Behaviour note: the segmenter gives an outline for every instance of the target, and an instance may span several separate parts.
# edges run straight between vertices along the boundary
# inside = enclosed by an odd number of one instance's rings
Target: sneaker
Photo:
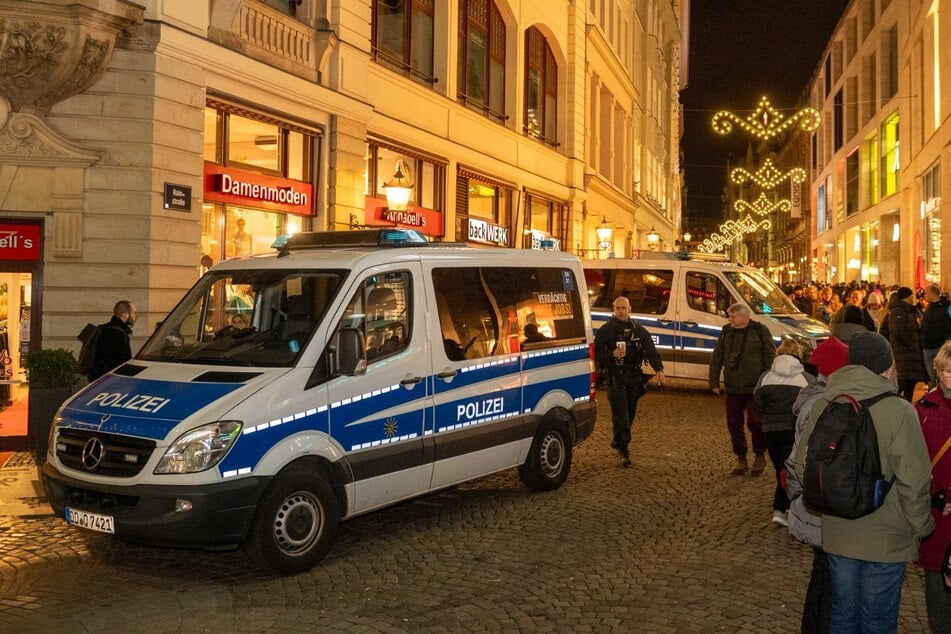
[[[784,511],[774,510],[773,512],[771,522],[783,527],[788,527],[787,515]]]
[[[760,453],[755,455],[754,461],[750,472],[752,476],[760,475],[764,471],[766,463],[765,455]]]
[[[747,461],[745,456],[737,456],[732,472],[735,475],[741,475],[745,474],[748,469]]]

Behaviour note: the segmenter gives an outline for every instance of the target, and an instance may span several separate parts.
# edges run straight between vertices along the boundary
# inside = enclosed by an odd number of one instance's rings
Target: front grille
[[[56,455],[64,466],[76,470],[104,476],[121,477],[132,477],[138,474],[147,462],[156,445],[154,441],[112,434],[65,428],[59,430],[56,440]],[[83,450],[89,440],[95,436],[102,442],[104,449],[102,460],[94,469],[88,469],[84,466],[82,456]]]

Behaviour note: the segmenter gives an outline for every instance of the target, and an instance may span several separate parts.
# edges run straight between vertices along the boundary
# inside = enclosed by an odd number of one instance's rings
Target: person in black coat
[[[888,315],[887,323],[889,341],[891,345],[897,372],[899,392],[907,401],[912,401],[916,385],[920,381],[927,382],[929,377],[924,364],[917,310],[915,305],[916,299],[912,290],[907,287],[901,287],[895,294],[897,300]]]
[[[121,300],[115,304],[112,319],[108,322],[101,325],[96,335],[99,339],[96,345],[95,368],[95,373],[87,378],[92,381],[132,358],[130,338],[137,316],[137,310],[134,304],[126,300]]]
[[[951,315],[948,310],[951,305],[947,296],[941,293],[940,287],[935,283],[925,288],[924,297],[927,303],[921,322],[921,341],[925,366],[929,376],[930,385],[936,385],[935,372],[933,366],[934,359],[944,342],[951,338]]]
[[[648,362],[655,372],[656,379],[661,386],[664,382],[663,363],[647,330],[630,318],[630,301],[625,297],[619,297],[613,302],[613,317],[597,331],[594,344],[596,361],[604,374],[608,400],[612,413],[613,440],[610,446],[617,450],[625,467],[631,464],[628,447],[631,439],[631,427],[636,413],[638,400],[645,392],[645,379],[642,368],[644,362]]]

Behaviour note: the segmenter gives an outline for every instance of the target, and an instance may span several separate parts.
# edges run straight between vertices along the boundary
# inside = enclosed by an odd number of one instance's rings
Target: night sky
[[[774,107],[786,117],[795,112],[797,101],[816,72],[827,42],[848,5],[850,0],[691,0],[688,83],[680,98],[684,107],[683,166],[687,188],[684,211],[684,226],[697,231],[703,224],[710,231],[721,222],[720,194],[726,182],[728,157],[744,158],[751,137],[737,127],[730,135],[720,136],[712,132],[711,119],[718,110],[726,109],[744,118],[755,109],[761,97],[766,96]]]

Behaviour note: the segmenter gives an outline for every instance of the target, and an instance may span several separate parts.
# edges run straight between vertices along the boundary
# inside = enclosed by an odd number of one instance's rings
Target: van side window
[[[689,271],[686,274],[686,299],[687,305],[696,310],[725,317],[727,309],[735,301],[725,285],[715,274]]]
[[[544,348],[560,340],[585,338],[585,328],[582,301],[573,272],[567,269],[521,267],[435,268],[433,280],[444,350],[449,360],[458,361],[518,352],[524,346]]]
[[[533,348],[545,347],[556,340],[584,338],[585,332],[580,293],[572,271],[565,269],[541,268],[486,268],[482,269],[484,278],[498,309],[505,336],[500,343],[497,354],[516,352],[526,344]]]
[[[351,299],[339,323],[338,328],[358,328],[364,332],[366,343],[367,361],[371,363],[376,360],[392,355],[406,348],[410,337],[410,319],[412,312],[409,273],[399,272],[369,277],[361,285]]]
[[[490,356],[495,353],[499,335],[499,316],[490,299],[479,268],[439,268],[433,271],[433,284],[441,330],[441,338],[446,356],[451,362]]]
[[[633,269],[617,271],[613,286],[613,297],[604,299],[611,303],[618,296],[623,296],[629,299],[632,313],[651,315],[658,315],[666,313],[668,308],[673,277],[673,270]]]

